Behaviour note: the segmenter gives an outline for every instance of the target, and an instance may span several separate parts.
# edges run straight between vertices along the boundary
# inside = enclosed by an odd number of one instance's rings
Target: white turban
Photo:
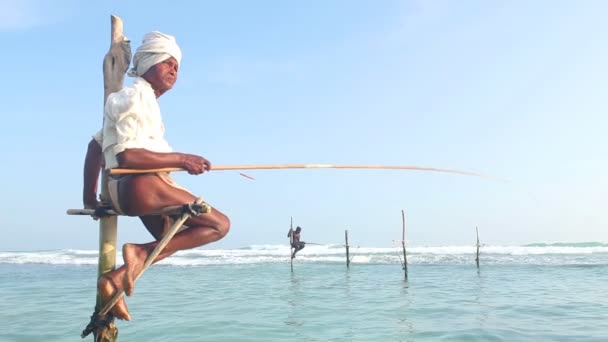
[[[173,56],[177,60],[178,66],[181,62],[181,51],[174,37],[157,31],[153,31],[145,35],[133,58],[133,68],[128,73],[129,76],[134,77],[141,76],[154,65],[159,63]]]

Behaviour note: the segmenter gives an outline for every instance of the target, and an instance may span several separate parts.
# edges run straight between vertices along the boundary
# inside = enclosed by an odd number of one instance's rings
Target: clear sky
[[[3,113],[1,199],[0,250],[93,249],[97,246],[97,223],[86,217],[66,216],[65,209],[81,207],[82,167],[87,142],[102,123],[103,90],[101,61],[109,46],[111,13],[122,17],[134,51],[147,31],[157,30],[176,36],[184,54],[177,86],[159,99],[169,141],[175,150],[203,155],[216,165],[298,163],[418,165],[474,171],[507,180],[503,182],[458,175],[410,171],[338,170],[275,170],[246,172],[257,179],[252,181],[228,170],[198,176],[175,174],[177,181],[202,196],[232,218],[231,234],[212,248],[285,243],[291,216],[303,229],[303,240],[320,243],[341,243],[346,228],[354,245],[387,247],[400,237],[402,208],[406,210],[409,243],[416,246],[473,244],[477,225],[484,244],[505,244],[565,241],[608,241],[607,114],[608,44],[607,1],[215,1],[132,1],[0,0],[0,32],[3,79],[0,99]],[[136,217],[119,219],[119,242],[151,240]]]

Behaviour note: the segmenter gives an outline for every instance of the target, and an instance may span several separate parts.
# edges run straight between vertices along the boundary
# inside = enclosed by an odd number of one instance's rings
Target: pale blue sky
[[[85,217],[65,216],[65,209],[81,207],[82,163],[89,138],[101,125],[103,100],[101,61],[109,46],[110,14],[121,16],[134,51],[147,31],[158,30],[176,36],[184,55],[176,88],[159,98],[169,141],[177,151],[201,154],[217,165],[277,163],[386,164],[418,165],[469,170],[509,180],[499,182],[457,175],[407,171],[319,170],[249,171],[255,182],[239,176],[237,172],[216,172],[196,177],[178,173],[175,178],[231,217],[233,229],[225,239],[209,248],[285,243],[290,217],[304,228],[303,240],[322,243],[341,243],[346,227],[354,245],[387,246],[400,237],[401,209],[406,209],[410,245],[457,245],[473,243],[475,226],[479,226],[482,242],[495,245],[559,241],[608,241],[606,158],[607,132],[608,24],[608,3],[601,1],[280,1],[167,2],[0,0],[0,38],[4,44],[0,57],[4,78],[0,100],[3,106],[4,129],[0,139],[3,148],[0,250],[97,248],[97,223]],[[150,240],[137,218],[120,219],[119,242]]]

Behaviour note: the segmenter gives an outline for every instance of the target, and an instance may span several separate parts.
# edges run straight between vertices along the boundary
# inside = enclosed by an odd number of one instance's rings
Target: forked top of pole
[[[123,22],[121,18],[115,15],[111,15],[111,39],[113,43],[119,43],[123,41],[124,37],[124,35]]]

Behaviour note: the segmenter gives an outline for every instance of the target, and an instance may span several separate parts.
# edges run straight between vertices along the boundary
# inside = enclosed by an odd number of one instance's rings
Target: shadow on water
[[[300,297],[302,296],[301,281],[300,276],[292,272],[290,275],[290,281],[288,285],[287,296],[287,302],[289,311],[285,323],[287,326],[294,327],[300,327],[304,325],[304,323],[302,320],[298,319],[296,313],[299,307]],[[299,330],[295,330],[297,331],[296,336],[300,337],[299,336]]]
[[[486,285],[485,280],[481,275],[480,269],[478,267],[477,272],[477,288],[475,292],[474,302],[478,309],[479,310],[475,310],[479,313],[476,321],[479,323],[479,328],[483,329],[488,319],[490,309],[487,305],[485,297],[486,297],[485,292]]]
[[[406,338],[412,336],[416,331],[413,321],[409,320],[408,317],[411,313],[411,310],[413,306],[412,299],[412,295],[410,292],[410,284],[408,280],[403,280],[399,295],[400,295],[397,316],[396,322],[398,334]],[[409,342],[409,339],[404,340]]]
[[[345,287],[345,297],[347,302],[347,306],[348,312],[353,312],[355,308],[353,305],[356,299],[354,298],[351,287],[351,277],[350,269],[346,269],[344,273],[344,278],[343,282]],[[345,334],[345,338],[348,340],[352,340],[354,337],[353,325],[351,321],[349,325]]]
[[[357,287],[357,281],[362,280],[348,270],[344,269],[343,272],[333,272],[334,277],[330,277],[326,274],[300,274],[292,273],[286,285],[285,301],[287,309],[287,316],[283,324],[290,329],[290,340],[315,340],[315,334],[324,334],[314,330],[321,319],[327,324],[333,325],[333,333],[340,331],[340,336],[347,340],[352,340],[356,338],[357,324],[362,307],[359,303],[361,292]],[[318,311],[311,316],[310,309],[316,310],[319,306],[328,308],[324,311]],[[322,298],[329,294],[327,299]]]

